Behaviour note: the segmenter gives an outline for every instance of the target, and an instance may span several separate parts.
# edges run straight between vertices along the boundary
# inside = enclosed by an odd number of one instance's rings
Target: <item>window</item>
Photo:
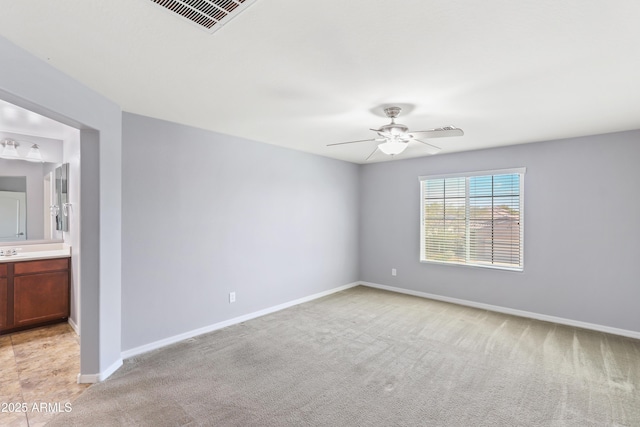
[[[468,173],[464,174],[429,176],[420,177],[421,189],[421,261],[458,264],[517,270],[522,271],[523,267],[523,183],[525,168]]]

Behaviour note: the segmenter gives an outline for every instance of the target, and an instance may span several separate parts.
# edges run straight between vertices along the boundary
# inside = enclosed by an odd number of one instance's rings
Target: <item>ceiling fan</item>
[[[429,143],[423,141],[420,139],[459,136],[464,136],[463,130],[453,126],[449,126],[421,131],[409,132],[408,127],[404,125],[395,122],[402,109],[396,106],[392,106],[384,109],[385,115],[391,119],[392,122],[377,129],[370,129],[378,134],[379,138],[352,141],[329,144],[326,146],[332,146],[363,142],[373,141],[380,142],[372,153],[364,160],[367,161],[379,150],[385,154],[392,156],[402,153],[408,146],[409,142],[415,141],[429,147],[430,154],[436,154],[441,148]]]

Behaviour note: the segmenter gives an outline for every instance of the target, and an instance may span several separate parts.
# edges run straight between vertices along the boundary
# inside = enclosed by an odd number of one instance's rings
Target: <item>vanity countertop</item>
[[[12,246],[0,247],[5,250],[14,248],[18,249],[18,255],[0,256],[0,263],[26,261],[33,260],[57,258],[71,257],[71,247],[61,243],[52,243],[50,244],[27,245],[19,246]]]

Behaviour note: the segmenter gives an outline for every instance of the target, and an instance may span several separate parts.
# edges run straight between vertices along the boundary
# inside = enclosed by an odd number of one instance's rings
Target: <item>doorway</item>
[[[81,372],[80,317],[80,300],[81,280],[80,276],[81,250],[80,198],[81,182],[80,144],[81,131],[6,101],[0,100],[0,141],[9,138],[23,150],[35,144],[39,146],[44,162],[28,162],[21,158],[0,158],[0,169],[6,174],[22,178],[25,182],[22,199],[16,198],[17,191],[12,191],[12,197],[5,198],[7,203],[0,203],[0,207],[6,205],[7,209],[0,208],[0,222],[11,224],[10,237],[0,240],[0,245],[11,247],[55,243],[62,243],[71,247],[70,296],[70,315],[67,322],[8,334],[0,336],[0,350],[10,362],[2,372],[2,380],[12,384],[18,400],[23,399],[25,403],[45,400],[52,392],[75,397],[83,387],[78,387],[78,376]],[[51,211],[55,181],[53,171],[62,163],[69,165],[69,198],[66,204],[69,226],[67,231],[57,231]],[[48,375],[51,371],[56,372],[55,379]],[[30,351],[35,347],[40,351]]]

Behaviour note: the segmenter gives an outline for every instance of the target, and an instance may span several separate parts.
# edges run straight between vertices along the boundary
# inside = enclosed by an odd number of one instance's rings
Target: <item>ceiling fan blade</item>
[[[332,146],[348,144],[355,143],[373,141],[377,141],[380,139],[368,139],[364,140],[360,140],[352,141],[337,143],[327,144],[327,146]]]
[[[420,134],[419,137],[424,138],[452,137],[459,136],[463,136],[464,134],[463,130],[452,126],[445,126],[445,127],[427,130],[425,131],[420,131],[410,132],[411,135]]]
[[[371,153],[365,160],[365,161],[369,161],[369,160],[378,150],[379,149],[377,145],[373,152],[371,152]]]
[[[430,154],[434,154],[440,151],[441,149],[441,148],[431,144],[414,138],[413,140],[417,142],[421,143],[429,147],[429,150]]]

